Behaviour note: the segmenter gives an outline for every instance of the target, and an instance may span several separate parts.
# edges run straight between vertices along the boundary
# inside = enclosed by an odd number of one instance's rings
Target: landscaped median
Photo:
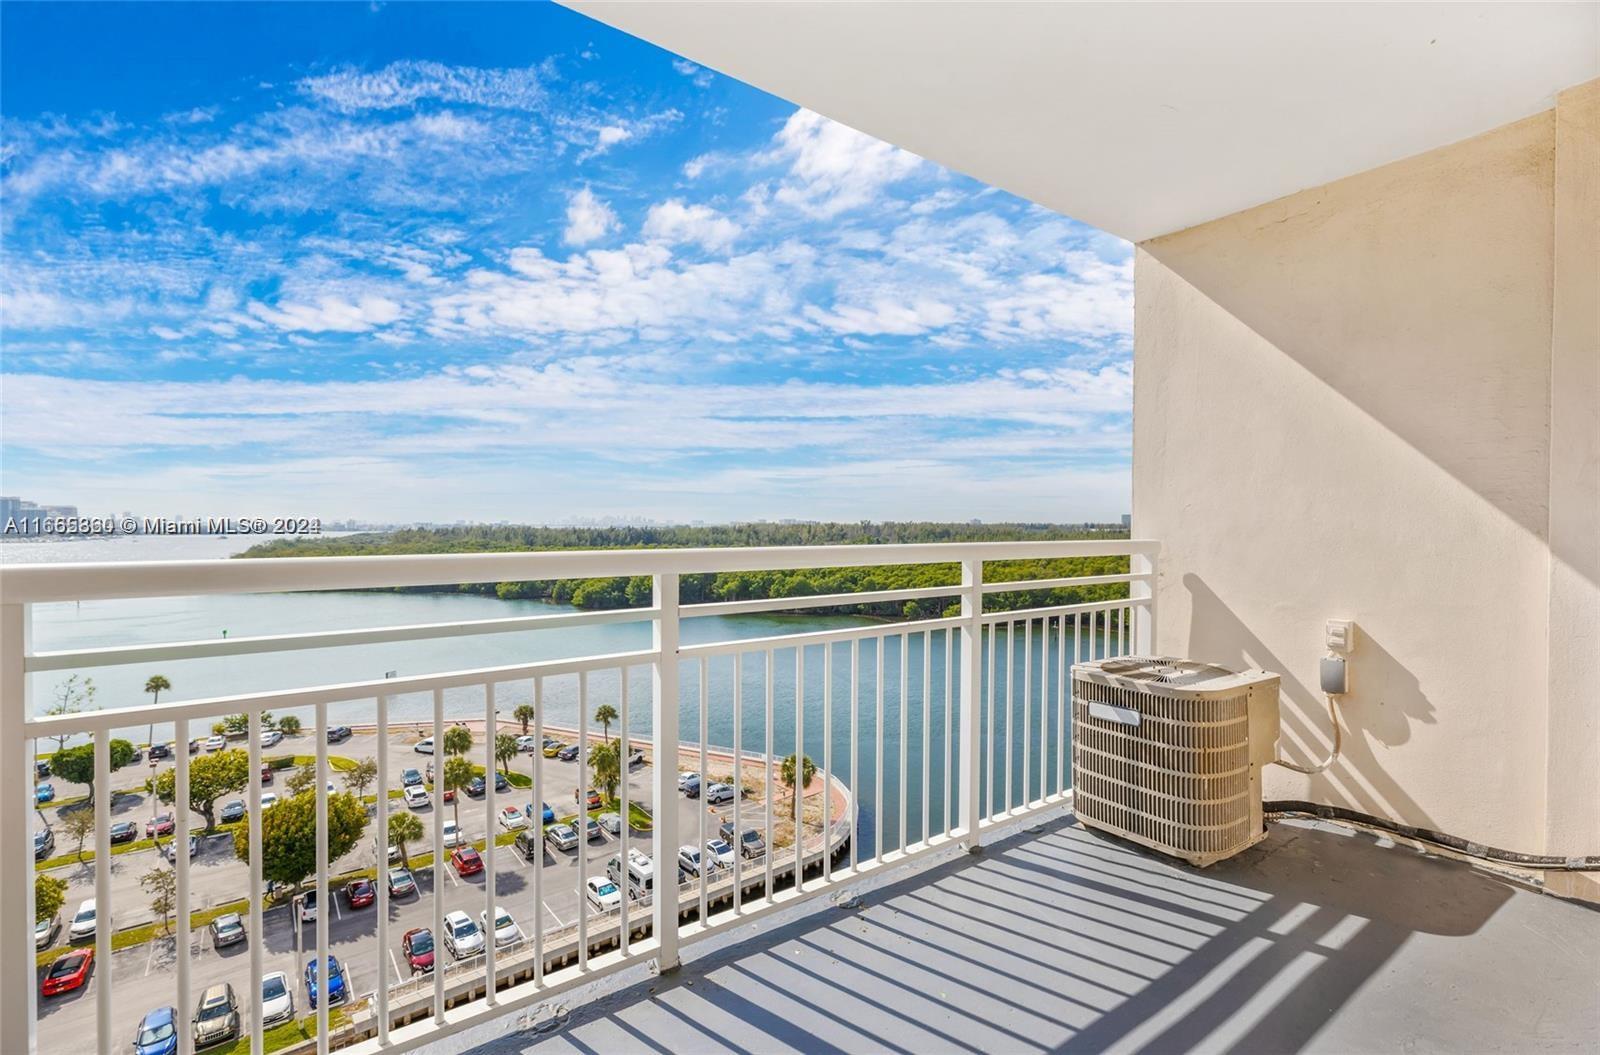
[[[113,952],[147,943],[159,936],[169,936],[162,922],[152,922],[114,931],[111,936],[111,947]],[[198,931],[220,916],[235,912],[242,914],[248,913],[248,900],[242,899],[191,913],[191,931]],[[40,967],[48,966],[53,960],[78,946],[65,944],[36,953],[36,964]]]

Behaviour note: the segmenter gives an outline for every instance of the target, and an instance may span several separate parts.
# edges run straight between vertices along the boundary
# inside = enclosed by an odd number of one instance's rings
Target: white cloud
[[[580,246],[594,242],[604,237],[618,226],[616,214],[606,202],[596,197],[587,186],[570,196],[566,213],[567,222],[563,238],[566,244]]]
[[[588,144],[586,148],[575,159],[580,163],[601,155],[620,144],[639,141],[664,131],[681,121],[683,114],[675,108],[638,118],[630,118],[612,114],[602,116],[590,115],[558,117],[557,123],[569,141]]]
[[[709,252],[726,250],[740,233],[740,227],[717,211],[703,204],[685,205],[681,200],[673,199],[650,206],[642,232],[648,238],[673,244],[696,243]]]
[[[518,110],[538,110],[545,102],[546,94],[541,75],[537,68],[504,69],[449,66],[438,62],[402,60],[371,73],[349,68],[324,75],[304,78],[297,85],[302,92],[345,112],[403,107],[427,100]]]
[[[774,145],[767,157],[789,162],[789,175],[773,194],[776,201],[794,206],[813,216],[829,218],[872,201],[883,187],[912,175],[927,164],[921,157],[801,108],[792,115],[774,139]]]
[[[924,299],[909,303],[898,303],[881,297],[865,305],[837,305],[830,311],[811,305],[806,308],[806,317],[835,332],[869,335],[888,335],[911,336],[947,326],[956,319],[956,311],[948,305],[934,300]]]
[[[681,75],[690,78],[697,87],[702,88],[708,87],[714,78],[712,72],[694,63],[682,58],[673,59],[673,69]]]
[[[249,315],[282,330],[294,331],[363,333],[398,320],[403,312],[398,303],[380,296],[365,296],[353,301],[326,294],[311,302],[281,302],[273,307],[259,301],[252,301],[248,308]]]

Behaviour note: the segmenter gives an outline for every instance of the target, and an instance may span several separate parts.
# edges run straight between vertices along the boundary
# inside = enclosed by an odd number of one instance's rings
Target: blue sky
[[[567,11],[538,4],[27,5],[0,7],[1,445],[4,492],[93,511],[549,522],[627,515],[677,521],[757,518],[1112,519],[1129,507],[1132,281],[1129,245]]]

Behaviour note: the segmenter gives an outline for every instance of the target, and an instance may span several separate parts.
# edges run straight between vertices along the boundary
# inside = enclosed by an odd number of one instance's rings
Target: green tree
[[[249,782],[248,753],[236,748],[196,757],[189,762],[189,808],[205,818],[205,830],[209,832],[215,829],[215,804],[222,796],[242,791]],[[175,796],[175,770],[161,771],[155,780],[154,793],[163,804],[172,804]]]
[[[615,798],[617,789],[621,779],[620,748],[616,741],[607,740],[589,751],[589,761],[595,781],[604,788],[607,799]]]
[[[524,703],[518,705],[513,712],[513,718],[520,723],[522,735],[528,735],[529,727],[536,717],[535,708],[530,704]]]
[[[292,715],[286,715],[276,719],[276,729],[286,737],[291,737],[299,735],[302,727],[301,722],[298,718]]]
[[[378,774],[377,762],[371,758],[365,758],[355,764],[355,766],[344,773],[344,782],[347,788],[351,789],[358,797],[364,796],[366,788],[376,781]]]
[[[285,789],[291,795],[298,795],[314,788],[315,784],[315,767],[311,765],[296,768],[285,780]]]
[[[48,716],[57,716],[80,712],[86,709],[93,709],[92,705],[97,691],[92,678],[82,678],[74,673],[57,686],[52,703],[45,709],[44,714]],[[56,750],[60,752],[71,733],[52,735],[43,739],[53,739],[56,743]]]
[[[452,802],[453,816],[459,829],[459,805],[462,794],[476,774],[472,763],[466,758],[459,755],[453,755],[445,760],[443,771],[444,788],[456,792]]]
[[[89,803],[94,802],[95,750],[93,743],[68,748],[57,752],[52,760],[52,770],[64,780],[73,783],[83,784],[89,786]],[[111,770],[115,771],[129,764],[133,760],[134,750],[132,743],[123,739],[112,739],[109,744],[109,760]]]
[[[163,675],[157,674],[149,677],[144,688],[145,692],[152,695],[152,708],[158,704],[160,692],[170,691],[172,686],[169,680]],[[153,747],[153,720],[147,738],[147,744]]]
[[[76,852],[79,862],[83,862],[84,847],[88,838],[92,835],[95,829],[94,811],[84,806],[78,808],[60,812],[58,818],[64,833],[68,838],[76,843]]]
[[[404,863],[409,868],[408,845],[423,840],[425,833],[421,820],[408,810],[390,814],[388,822],[388,842],[399,849]]]
[[[495,741],[495,757],[502,770],[509,776],[510,772],[509,764],[516,756],[518,752],[515,735],[507,733],[497,733]]]
[[[443,740],[443,750],[446,755],[464,755],[472,748],[474,740],[471,730],[464,726],[453,726],[445,732]]]
[[[249,716],[244,713],[225,715],[221,721],[222,734],[244,735],[247,731],[249,726]]]
[[[151,911],[161,916],[164,933],[171,933],[171,916],[175,908],[176,896],[176,874],[174,870],[157,866],[140,877],[140,886],[152,896],[149,905]]]
[[[796,754],[791,754],[782,760],[780,771],[780,781],[791,790],[791,814],[794,809],[797,789],[806,788],[815,776],[817,768],[813,760],[808,756],[802,756],[799,767],[800,779],[796,779]]]
[[[618,712],[611,704],[606,703],[598,706],[593,716],[595,721],[601,723],[603,727],[603,738],[609,741],[609,725],[619,720]]]
[[[36,922],[46,920],[57,914],[64,904],[68,884],[62,879],[40,872],[35,879],[35,904]]]
[[[304,792],[282,800],[261,815],[262,873],[266,880],[296,887],[315,871],[316,863],[316,806],[314,793]],[[347,854],[361,838],[367,823],[366,808],[354,796],[347,793],[336,793],[327,797],[328,823],[328,861],[335,861]],[[251,849],[247,830],[239,829],[234,832],[235,854],[241,860],[249,862]]]

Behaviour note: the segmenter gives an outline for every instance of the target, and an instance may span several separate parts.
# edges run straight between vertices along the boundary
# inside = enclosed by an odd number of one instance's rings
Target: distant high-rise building
[[[1121,517],[1121,526],[1125,529],[1131,529],[1131,514],[1123,514]]]

